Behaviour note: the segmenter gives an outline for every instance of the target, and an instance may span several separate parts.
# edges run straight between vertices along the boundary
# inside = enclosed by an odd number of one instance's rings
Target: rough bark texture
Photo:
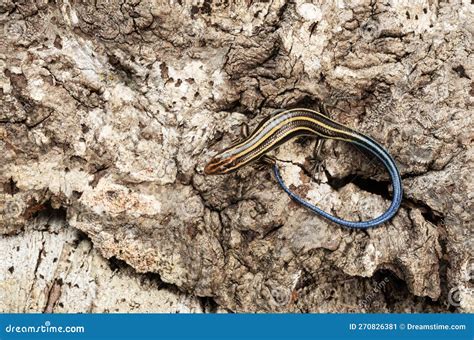
[[[470,2],[406,1],[268,2],[246,1],[166,2],[141,0],[81,2],[82,1],[0,1],[0,191],[0,286],[0,311],[91,312],[115,311],[266,312],[410,312],[473,311],[472,210],[474,64],[472,56],[474,5]],[[212,155],[238,137],[241,122],[254,126],[276,108],[315,107],[320,100],[332,105],[333,118],[375,138],[390,151],[399,165],[404,182],[404,205],[391,223],[366,231],[347,230],[328,222],[290,201],[277,185],[269,170],[247,167],[234,174],[220,177],[204,177],[202,168]],[[382,213],[391,200],[388,176],[377,163],[342,142],[328,142],[324,148],[324,171],[318,182],[311,179],[308,160],[315,141],[302,140],[286,144],[275,153],[282,166],[285,180],[311,201],[345,219],[364,220]]]

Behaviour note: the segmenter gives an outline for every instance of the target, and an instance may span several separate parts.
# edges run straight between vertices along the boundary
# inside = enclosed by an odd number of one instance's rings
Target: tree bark
[[[166,2],[146,0],[79,2],[17,1],[5,0],[0,3],[0,191],[0,248],[0,312],[18,312],[420,312],[473,311],[472,210],[474,64],[472,56],[474,6],[469,2],[337,1],[308,3],[304,1],[174,1]],[[316,108],[321,101],[327,104],[334,119],[376,139],[390,151],[399,166],[405,187],[402,207],[393,221],[363,232],[340,228],[294,203],[278,186],[270,170],[248,166],[234,174],[213,177],[203,175],[203,166],[218,151],[238,138],[241,123],[255,127],[262,118],[276,109],[297,107]],[[283,167],[283,176],[303,197],[345,219],[366,220],[381,214],[391,201],[389,177],[376,161],[341,142],[327,142],[324,147],[324,173],[312,180],[309,161],[314,140],[300,140],[287,143],[273,153]]]

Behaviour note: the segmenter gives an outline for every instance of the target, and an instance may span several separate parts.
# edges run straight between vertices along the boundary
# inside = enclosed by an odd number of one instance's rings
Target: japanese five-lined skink
[[[294,200],[316,213],[332,221],[345,227],[363,229],[377,226],[391,219],[397,212],[401,204],[402,196],[402,183],[398,169],[392,157],[383,147],[371,138],[360,133],[331,119],[324,114],[310,109],[297,108],[288,110],[278,110],[263,120],[249,136],[218,154],[206,165],[204,171],[206,175],[217,174],[227,174],[263,157],[278,146],[293,138],[301,136],[309,136],[319,138],[340,140],[354,144],[366,150],[378,158],[389,172],[393,188],[393,197],[392,202],[388,210],[378,217],[368,221],[356,222],[341,219],[326,212],[306,201],[291,191],[282,180],[276,162],[273,163],[273,168],[276,179],[285,192]]]

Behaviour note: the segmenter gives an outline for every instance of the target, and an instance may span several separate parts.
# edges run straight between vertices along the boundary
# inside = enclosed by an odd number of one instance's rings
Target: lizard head
[[[226,150],[212,158],[210,162],[205,166],[204,171],[205,175],[213,175],[226,174],[236,170],[236,161],[235,163],[236,158],[228,155]]]

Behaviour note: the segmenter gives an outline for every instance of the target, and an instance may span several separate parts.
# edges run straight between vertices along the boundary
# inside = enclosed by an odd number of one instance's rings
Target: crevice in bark
[[[307,108],[318,110],[319,105],[323,102],[320,99],[313,96],[309,94],[305,94],[302,98],[291,104],[287,107],[284,109],[302,108],[300,107]]]
[[[458,75],[459,77],[469,79],[469,80],[471,79],[467,74],[465,69],[463,65],[462,66],[461,64],[457,66],[452,68]]]
[[[93,242],[91,238],[84,232],[78,229],[75,229],[76,233],[76,237],[73,242],[73,245],[76,249],[80,243],[86,241],[90,243],[91,244],[93,244]]]
[[[444,233],[439,235],[438,241],[440,245],[441,249],[441,255],[439,261],[439,271],[440,283],[441,293],[439,301],[446,301],[449,293],[449,286],[448,271],[450,267],[450,262],[445,255],[447,254],[447,240]],[[449,312],[456,312],[456,306],[448,305]]]
[[[304,269],[298,280],[294,288],[296,291],[301,290],[307,287],[309,287],[315,284],[316,283],[316,279],[314,275],[310,272]]]
[[[409,207],[415,207],[420,210],[422,215],[425,219],[431,223],[436,226],[442,226],[444,223],[445,216],[441,213],[433,209],[428,205],[425,203],[415,199],[405,197],[403,200],[403,204]]]
[[[413,295],[410,291],[406,282],[389,269],[378,269],[371,278],[374,282],[374,287],[379,290],[380,290],[383,295],[386,308],[392,313],[406,312],[405,305],[407,301],[412,300],[414,305],[423,306],[422,310],[440,311],[444,309],[444,305],[441,300],[433,300],[429,297],[419,296]],[[368,311],[375,312],[378,308],[371,307]],[[412,312],[419,312],[419,310],[415,310]]]
[[[16,186],[17,182],[13,180],[14,179],[10,177],[9,181],[6,183],[4,183],[4,190],[6,194],[13,196],[19,192],[20,191],[18,187]]]
[[[182,289],[182,288],[174,284],[169,283],[162,280],[161,276],[157,273],[148,272],[146,273],[141,273],[137,272],[134,268],[124,261],[113,256],[107,260],[107,261],[111,270],[115,273],[123,271],[128,271],[134,274],[139,276],[140,282],[142,285],[151,284],[155,285],[159,290],[163,289],[176,294],[181,293],[189,294],[190,292]],[[196,296],[200,303],[202,310],[202,312],[215,313],[219,307],[219,306],[212,296]]]
[[[49,199],[44,203],[39,203],[33,204],[28,207],[23,214],[27,220],[30,219],[34,219],[43,217],[49,219],[57,219],[66,221],[67,212],[67,208],[62,206],[55,208],[52,205],[51,199]]]
[[[362,177],[357,174],[350,174],[346,176],[340,178],[336,177],[331,177],[329,173],[325,172],[328,178],[328,183],[333,189],[338,190],[345,186],[349,184],[353,184],[362,190],[370,193],[378,195],[388,200],[392,199],[388,187],[389,189],[390,181],[379,181],[367,178]]]
[[[219,306],[213,297],[198,297],[201,307],[202,311],[205,313],[216,313],[219,307]]]
[[[121,260],[114,256],[112,256],[107,260],[109,267],[112,271],[112,272],[121,271],[119,270],[127,267],[129,267],[128,266],[125,261]]]
[[[386,269],[379,269],[373,274],[372,278],[380,287],[381,292],[382,292],[386,306],[389,310],[393,312],[397,310],[397,304],[404,301],[407,297],[411,295],[408,288],[407,283],[390,270]]]
[[[285,225],[283,224],[280,224],[273,226],[267,230],[265,232],[262,237],[262,239],[264,239],[270,237],[275,234],[276,234],[278,230],[282,228]]]
[[[129,270],[135,274],[140,275],[140,282],[143,284],[150,283],[154,283],[158,289],[165,289],[169,291],[176,292],[181,291],[179,287],[173,284],[168,283],[163,281],[158,273],[146,272],[148,273],[139,273],[131,266],[127,262],[116,257],[112,255],[107,261],[111,270],[115,273],[122,271]]]

